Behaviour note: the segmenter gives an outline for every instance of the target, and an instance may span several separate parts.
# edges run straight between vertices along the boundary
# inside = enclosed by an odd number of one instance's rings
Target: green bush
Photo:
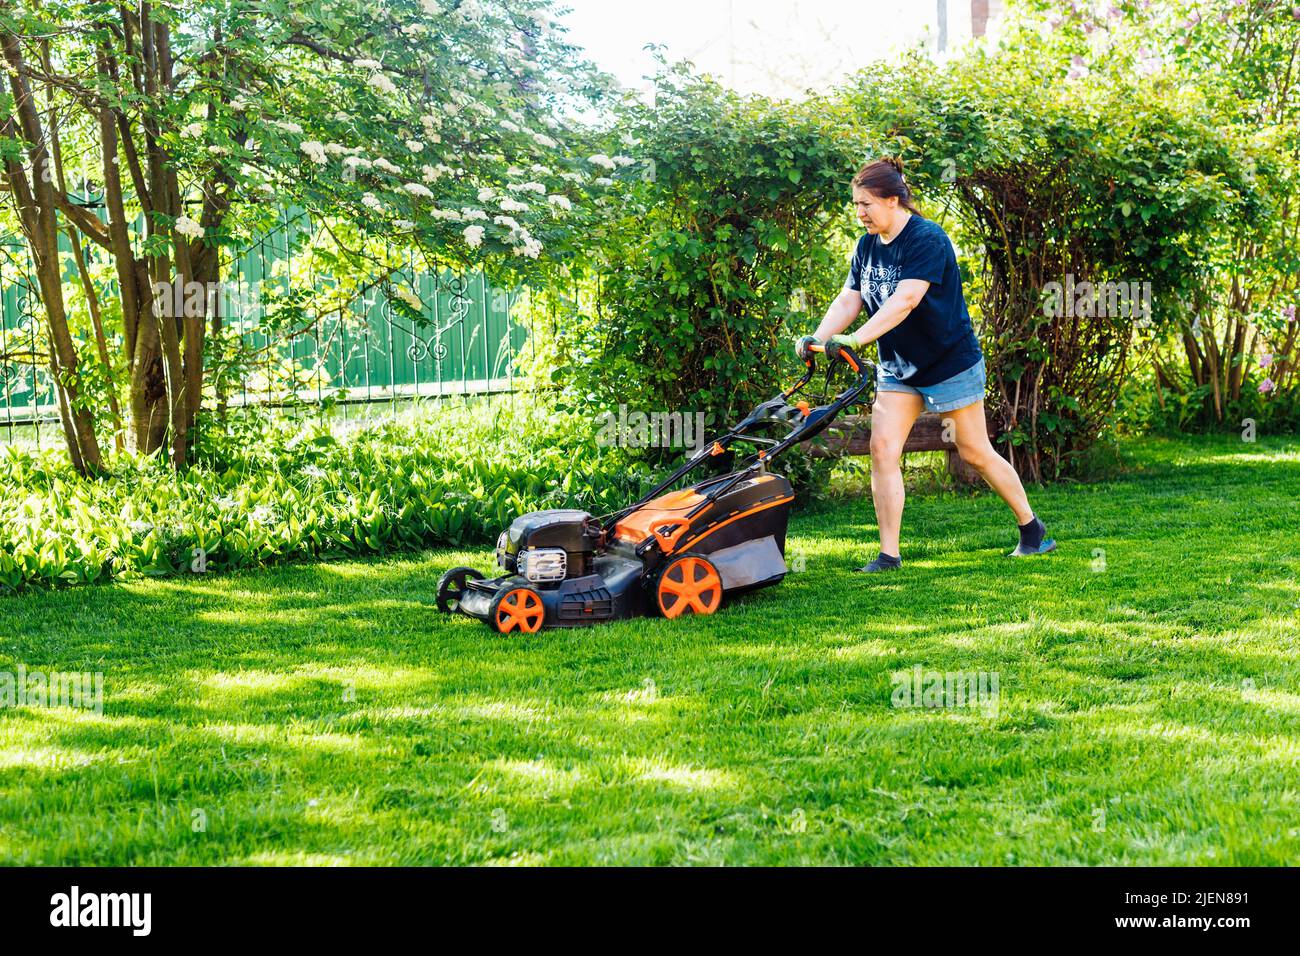
[[[709,413],[715,422],[729,421],[776,392],[795,369],[790,345],[795,335],[811,331],[843,282],[849,244],[848,183],[859,159],[818,100],[795,105],[742,96],[677,68],[659,75],[654,106],[633,104],[623,109],[614,146],[632,152],[635,164],[622,171],[622,216],[591,236],[592,253],[538,302],[537,318],[557,317],[542,350],[553,358],[553,380],[590,407]]]
[[[585,417],[521,399],[512,405],[425,406],[403,417],[385,417],[360,426],[280,423],[242,437],[242,451],[222,465],[208,462],[177,473],[155,459],[120,455],[102,479],[79,478],[62,454],[0,449],[0,484],[8,490],[0,505],[0,589],[12,591],[35,585],[79,584],[133,576],[228,570],[284,562],[491,540],[519,513],[551,507],[580,507],[600,514],[639,496],[654,476],[624,449],[602,447]]]
[[[937,68],[918,56],[896,64],[879,64],[858,74],[840,102],[844,124],[860,122],[877,152],[900,154],[921,197],[976,264],[965,291],[988,358],[990,401],[1014,465],[1034,480],[1085,474],[1089,449],[1108,428],[1147,323],[1157,331],[1181,317],[1179,302],[1203,281],[1213,237],[1222,221],[1253,215],[1259,204],[1245,161],[1193,94],[1160,76],[1080,74],[1069,38],[1042,34],[1037,25],[1010,24],[1002,46],[972,52]],[[1151,315],[1129,308],[1064,307],[1061,298],[1078,288],[1150,289]]]
[[[1265,376],[1265,371],[1258,371],[1246,377],[1239,396],[1222,396],[1222,419],[1216,421],[1213,412],[1213,383],[1196,384],[1187,370],[1172,364],[1163,374],[1172,377],[1172,381],[1158,377],[1151,368],[1128,382],[1122,393],[1117,412],[1117,423],[1127,431],[1172,435],[1211,431],[1238,432],[1252,424],[1258,434],[1294,434],[1300,431],[1300,387],[1280,392],[1261,392],[1259,388]]]

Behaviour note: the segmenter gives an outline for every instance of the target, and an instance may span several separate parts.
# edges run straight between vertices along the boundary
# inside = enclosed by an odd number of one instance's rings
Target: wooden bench
[[[954,442],[945,440],[944,414],[926,413],[917,418],[902,452],[939,451],[945,452],[948,472],[961,482],[974,483],[982,480],[980,474],[961,460]],[[809,450],[812,457],[832,457],[870,455],[870,414],[844,416],[828,429],[824,445],[813,441]],[[997,433],[992,423],[986,420],[990,441],[996,439]]]

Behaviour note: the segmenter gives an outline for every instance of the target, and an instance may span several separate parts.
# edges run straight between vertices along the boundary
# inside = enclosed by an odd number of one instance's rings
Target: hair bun
[[[881,160],[897,171],[902,176],[904,172],[902,160],[895,156],[887,156]]]

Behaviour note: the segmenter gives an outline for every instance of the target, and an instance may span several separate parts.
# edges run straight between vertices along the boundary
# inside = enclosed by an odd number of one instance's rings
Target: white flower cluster
[[[422,176],[425,182],[431,183],[435,182],[443,176],[463,172],[463,170],[458,170],[444,164],[440,163],[435,165],[427,165],[422,166]]]
[[[529,258],[537,258],[542,250],[542,243],[533,237],[527,229],[510,216],[504,215],[498,215],[493,218],[494,223],[508,229],[510,233],[507,240],[516,253],[523,255]]]
[[[477,0],[463,0],[455,9],[454,13],[458,17],[468,22],[477,23],[481,22],[485,16],[485,12]]]
[[[542,183],[536,182],[526,182],[524,183],[514,183],[508,184],[507,189],[519,192],[533,192],[543,196],[546,192],[546,188]]]
[[[193,239],[197,239],[202,237],[204,233],[204,229],[201,224],[188,216],[182,214],[176,219],[175,226],[176,231],[181,235]]]
[[[522,245],[517,247],[516,250],[528,258],[537,259],[543,248],[542,243],[523,230],[519,233],[519,237],[522,241]]]
[[[383,73],[375,73],[367,81],[368,85],[380,93],[386,95],[396,95],[397,89],[395,85],[389,77]]]
[[[306,154],[313,163],[324,166],[327,162],[326,149],[325,145],[317,141],[304,141],[300,143],[300,150]]]
[[[424,304],[420,297],[412,290],[403,286],[396,289],[394,293],[395,297],[399,299],[417,311],[423,310]]]
[[[392,175],[400,175],[401,169],[381,156],[373,160],[371,164],[373,168],[379,169]]]
[[[181,129],[180,135],[191,138],[198,138],[202,136],[204,131],[204,127],[202,123],[196,122],[192,122]]]
[[[249,524],[273,524],[278,521],[278,515],[275,509],[267,505],[259,505],[247,514]]]
[[[412,197],[429,199],[433,199],[433,193],[425,186],[419,183],[409,182],[403,185],[402,189]]]
[[[604,154],[597,154],[589,157],[589,162],[604,169],[611,170],[615,169],[615,165],[614,161]]]

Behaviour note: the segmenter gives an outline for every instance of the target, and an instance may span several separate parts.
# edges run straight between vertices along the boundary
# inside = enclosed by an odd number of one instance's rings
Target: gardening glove
[[[851,334],[838,334],[831,337],[828,344],[833,343],[844,347],[848,347],[856,351],[861,347],[858,342],[855,336]]]
[[[796,340],[795,347],[796,354],[801,361],[808,362],[812,354],[809,350],[809,346],[823,344],[814,336],[810,335],[806,335]]]

